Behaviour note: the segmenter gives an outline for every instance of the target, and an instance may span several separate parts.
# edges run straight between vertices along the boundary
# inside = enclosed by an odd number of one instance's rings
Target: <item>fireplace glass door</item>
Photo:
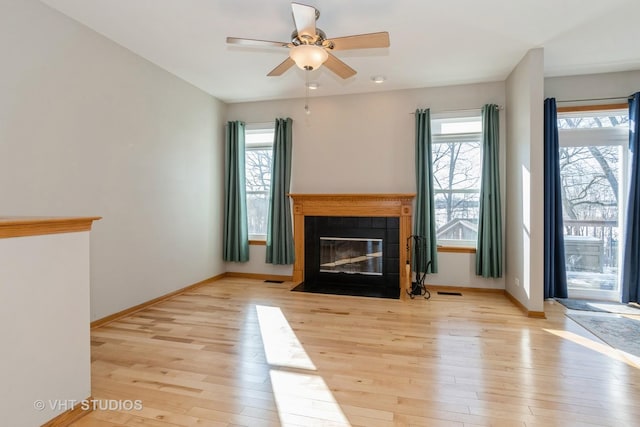
[[[320,272],[329,273],[338,273],[357,274],[379,276],[383,275],[383,239],[357,238],[327,237],[320,237]]]

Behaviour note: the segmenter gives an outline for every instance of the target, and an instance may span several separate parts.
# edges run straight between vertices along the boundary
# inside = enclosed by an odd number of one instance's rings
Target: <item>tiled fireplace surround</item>
[[[405,269],[407,258],[406,243],[412,231],[412,201],[415,196],[414,194],[289,194],[293,202],[294,235],[296,259],[293,270],[293,281],[297,284],[303,282],[305,275],[305,217],[397,217],[399,221],[399,265],[400,279],[397,287],[402,288],[407,279]]]

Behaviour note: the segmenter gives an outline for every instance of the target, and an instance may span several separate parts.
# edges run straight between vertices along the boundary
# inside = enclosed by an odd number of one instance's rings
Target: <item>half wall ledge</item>
[[[7,238],[54,234],[87,231],[91,230],[93,221],[100,220],[102,217],[32,217],[16,216],[14,217],[0,217],[0,238]]]

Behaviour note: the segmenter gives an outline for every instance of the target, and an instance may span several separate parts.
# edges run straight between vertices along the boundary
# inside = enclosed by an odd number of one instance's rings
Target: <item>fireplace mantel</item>
[[[296,257],[293,269],[293,279],[294,283],[300,283],[304,280],[305,216],[333,216],[400,217],[400,244],[404,244],[412,233],[412,204],[415,194],[368,194],[289,194],[293,202],[294,230],[295,253]],[[406,250],[400,250],[400,260],[401,284],[405,282]]]

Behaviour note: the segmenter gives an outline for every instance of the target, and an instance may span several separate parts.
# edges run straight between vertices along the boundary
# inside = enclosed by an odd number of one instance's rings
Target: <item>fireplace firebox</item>
[[[383,239],[360,238],[344,237],[320,237],[320,272],[333,273],[341,273],[371,275],[379,276],[383,275]]]
[[[398,298],[400,274],[399,269],[399,217],[347,217],[325,216],[306,216],[305,220],[305,251],[304,288],[316,292]]]

